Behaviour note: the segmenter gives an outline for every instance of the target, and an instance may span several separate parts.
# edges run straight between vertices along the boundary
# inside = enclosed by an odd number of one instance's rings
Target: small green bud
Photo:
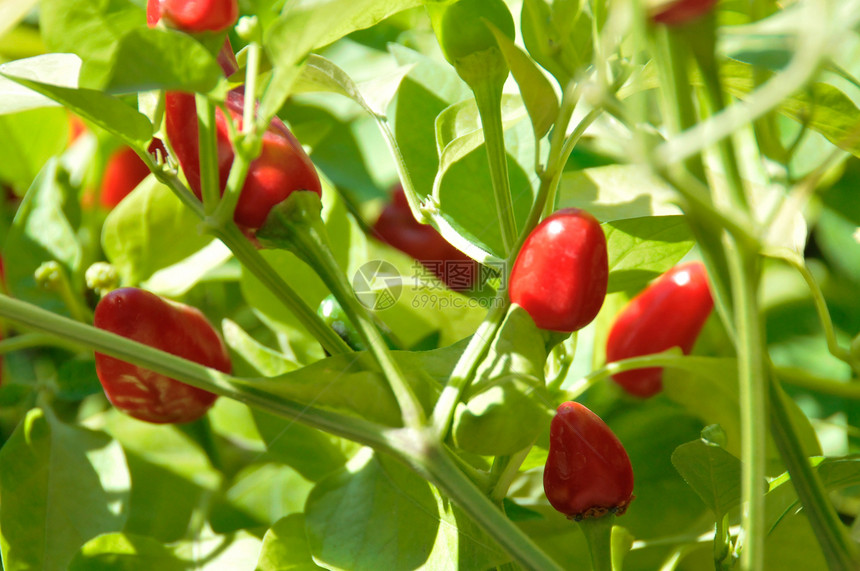
[[[85,279],[88,288],[95,291],[101,298],[111,291],[119,287],[119,277],[115,267],[106,262],[96,262],[89,267],[85,273]]]
[[[434,25],[437,37],[444,56],[455,68],[460,76],[471,85],[476,81],[489,80],[504,82],[509,70],[505,59],[493,34],[484,21],[489,22],[510,38],[514,39],[515,29],[512,17],[505,3],[501,0],[460,0],[441,9],[439,17],[434,19]]]
[[[35,280],[39,287],[51,291],[59,291],[62,287],[65,278],[63,269],[59,262],[53,260],[51,261],[43,262],[36,270],[34,274]]]

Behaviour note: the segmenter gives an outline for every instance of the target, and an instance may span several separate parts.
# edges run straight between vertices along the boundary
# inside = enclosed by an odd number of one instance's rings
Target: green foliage
[[[123,285],[138,284],[151,277],[156,271],[173,265],[199,250],[211,241],[210,237],[201,235],[197,227],[198,221],[194,214],[188,210],[170,190],[150,176],[130,195],[112,210],[106,219],[102,231],[101,242],[108,260],[116,267]]]
[[[123,451],[116,442],[102,434],[62,423],[49,412],[33,408],[0,452],[0,500],[4,504],[0,521],[0,541],[5,569],[65,568],[82,542],[102,533],[121,529],[127,517],[126,509],[129,501],[129,473],[124,461]]]
[[[260,35],[227,32],[238,53],[239,73],[224,79],[216,59],[224,34],[197,35],[145,24],[144,1],[43,0],[4,8],[0,25],[0,233],[5,280],[0,284],[0,551],[3,569],[590,569],[586,539],[577,527],[549,507],[542,488],[549,422],[556,405],[571,398],[587,404],[608,423],[628,451],[635,475],[635,501],[614,524],[613,565],[628,570],[713,569],[717,558],[760,557],[749,568],[853,568],[845,522],[858,518],[858,355],[860,312],[857,0],[820,10],[813,1],[768,4],[768,15],[741,2],[718,2],[715,74],[701,73],[683,36],[648,22],[643,3],[553,0],[494,3],[416,0],[248,0],[239,3],[243,15],[256,17]],[[326,354],[314,329],[295,316],[296,305],[312,314],[329,294],[317,260],[302,260],[286,250],[256,249],[252,233],[200,217],[172,156],[109,213],[93,202],[106,156],[123,143],[142,153],[155,135],[161,137],[160,90],[190,91],[209,96],[215,105],[257,69],[258,123],[278,115],[287,122],[324,178],[322,218],[337,268],[356,290],[391,306],[358,314],[380,330],[390,330],[400,349]],[[101,394],[91,349],[114,350],[121,341],[87,327],[100,293],[87,288],[83,274],[95,262],[109,263],[125,284],[199,307],[220,329],[234,365],[231,375],[215,375],[163,353],[161,361],[134,354],[145,366],[224,394],[200,423],[178,426],[149,425],[119,414]],[[594,325],[571,337],[540,332],[522,309],[509,310],[505,254],[482,122],[470,82],[476,71],[507,78],[500,109],[516,233],[561,207],[583,208],[601,221],[609,254],[609,294]],[[676,350],[655,357],[663,369],[664,392],[644,401],[623,394],[602,368],[606,329],[628,297],[684,259],[704,259],[717,307],[690,356]],[[480,281],[469,291],[450,291],[421,264],[373,236],[372,227],[394,185],[401,183],[414,215],[483,265]],[[785,249],[801,257],[814,285],[780,258]],[[53,290],[40,287],[34,275],[46,263],[56,270]],[[251,161],[256,140],[235,142],[236,164]],[[72,146],[69,113],[86,120],[86,131]],[[740,484],[753,472],[762,486],[749,492]],[[725,523],[729,537],[702,541]],[[769,392],[768,381],[780,379],[787,393]],[[797,469],[810,458],[815,479]],[[289,304],[278,279],[298,295]],[[390,263],[393,274],[367,274]],[[751,533],[751,512],[764,523]],[[762,401],[751,422],[747,406]],[[418,418],[407,418],[410,395]]]

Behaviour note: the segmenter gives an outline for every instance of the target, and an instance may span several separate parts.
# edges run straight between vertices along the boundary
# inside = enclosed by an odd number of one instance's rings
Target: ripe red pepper
[[[261,154],[251,164],[234,215],[235,223],[247,228],[256,229],[263,225],[272,207],[284,200],[295,190],[309,190],[321,195],[321,185],[314,166],[300,144],[281,120],[274,117],[263,137]],[[166,96],[165,117],[166,130],[176,156],[194,193],[201,199],[198,133],[196,107],[193,95],[179,92],[168,92]],[[229,137],[228,123],[220,107],[216,112],[217,147],[220,188],[223,193],[234,157],[234,152]],[[228,94],[226,105],[236,129],[241,129],[244,98],[241,92],[234,90]]]
[[[608,363],[628,358],[658,353],[676,346],[681,348],[684,354],[689,354],[713,307],[713,302],[704,265],[699,262],[691,262],[677,266],[661,276],[630,301],[617,317],[607,338],[606,357]],[[629,393],[643,398],[652,396],[662,390],[662,368],[645,368],[614,374],[613,379]]]
[[[239,11],[237,0],[148,0],[147,9],[147,22],[150,27],[154,27],[162,18],[171,25],[184,31],[192,33],[210,31],[215,32],[224,30],[234,25],[238,18]]]
[[[95,310],[95,326],[226,373],[230,373],[231,365],[226,348],[219,335],[201,312],[195,308],[167,300],[147,291],[135,288],[123,288],[111,291],[101,299]],[[204,415],[218,397],[214,394],[188,385],[171,378],[103,354],[95,353],[97,374],[107,396],[115,407],[135,418],[152,423],[182,423],[194,421]]]
[[[663,24],[669,26],[679,26],[688,23],[701,17],[711,11],[716,4],[718,0],[675,0],[675,1],[663,4],[653,12],[651,18],[653,22]]]
[[[129,147],[125,146],[114,152],[109,159],[102,179],[101,190],[99,199],[102,206],[107,209],[112,209],[144,180],[150,172],[143,160]],[[159,150],[162,157],[166,156],[166,150],[161,140],[155,138],[147,149],[152,154]]]
[[[394,187],[391,202],[385,207],[373,227],[374,234],[382,241],[416,259],[451,289],[459,291],[470,289],[479,276],[479,266],[475,261],[452,245],[432,226],[419,223],[413,216],[402,187],[399,183]]]
[[[517,257],[510,275],[510,300],[524,308],[541,329],[565,332],[572,332],[583,328],[595,318],[603,303],[608,285],[608,255],[605,237],[598,221],[587,212],[574,208],[566,208],[556,212],[541,222],[526,239]]]
[[[631,464],[625,449],[616,436],[600,417],[584,406],[576,402],[565,402],[559,406],[550,426],[550,445],[544,472],[544,491],[551,505],[571,519],[599,518],[610,512],[622,516],[633,498],[634,479]]]

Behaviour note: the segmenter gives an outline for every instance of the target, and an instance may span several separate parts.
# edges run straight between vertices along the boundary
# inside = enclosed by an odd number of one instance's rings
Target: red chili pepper
[[[373,228],[374,234],[384,242],[416,259],[450,288],[457,291],[470,289],[479,275],[479,266],[475,261],[452,245],[432,226],[420,223],[413,217],[402,187],[399,183],[393,190],[392,200],[382,211]]]
[[[235,24],[238,18],[239,11],[237,0],[148,0],[147,9],[147,22],[150,27],[154,27],[162,18],[172,25],[184,31],[190,32],[221,31]]]
[[[101,205],[107,209],[112,209],[146,178],[150,171],[146,165],[132,149],[126,146],[114,152],[109,159],[102,179],[101,190],[99,198]],[[161,140],[155,138],[149,146],[148,151],[153,154],[159,151],[162,157],[166,156],[166,150]]]
[[[718,0],[675,0],[677,1],[662,4],[657,10],[653,12],[651,18],[653,22],[663,24],[669,26],[679,26],[688,23],[701,17],[711,11],[716,4]]]
[[[552,506],[569,518],[578,520],[601,517],[611,512],[617,515],[623,515],[633,498],[634,479],[630,460],[623,445],[602,419],[586,407],[576,402],[565,402],[559,406],[550,426],[550,445],[544,472],[544,488],[546,496]]]
[[[86,126],[82,120],[77,116],[70,113],[68,114],[69,130],[69,137],[68,144],[71,145],[86,131]]]
[[[263,137],[261,154],[251,163],[234,215],[236,223],[247,228],[256,229],[263,225],[272,207],[284,200],[295,190],[309,190],[321,195],[321,184],[312,162],[296,139],[280,119],[274,117]],[[165,117],[166,130],[176,156],[194,193],[201,199],[198,134],[196,107],[193,95],[179,92],[168,92],[166,96]],[[222,194],[235,155],[229,137],[228,123],[220,107],[216,112],[218,167],[220,187]],[[241,129],[244,98],[240,92],[233,90],[228,95],[226,105],[236,129]]]
[[[575,207],[558,211],[541,222],[526,239],[517,257],[510,275],[510,301],[523,307],[541,329],[565,332],[572,332],[583,328],[595,318],[604,301],[608,282],[608,257],[605,237],[598,221],[588,213]]]
[[[102,298],[95,310],[95,326],[226,373],[230,373],[231,365],[227,351],[219,335],[201,312],[195,308],[164,299],[150,292],[135,288],[121,288],[111,292]],[[108,398],[115,407],[135,418],[152,423],[183,423],[197,420],[213,405],[217,395],[188,385],[166,376],[100,353],[95,353],[97,374]]]
[[[617,317],[611,329],[607,340],[606,357],[608,363],[624,359],[661,352],[676,346],[681,348],[684,354],[689,354],[713,307],[713,302],[704,265],[699,262],[691,262],[677,266],[661,276],[630,301]],[[641,397],[651,397],[662,389],[662,368],[646,368],[614,374],[613,379],[629,393]]]

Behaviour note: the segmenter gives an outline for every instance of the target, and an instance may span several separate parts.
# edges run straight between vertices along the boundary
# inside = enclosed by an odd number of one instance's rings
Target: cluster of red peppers
[[[597,316],[606,295],[608,282],[608,255],[605,237],[598,220],[581,209],[568,208],[560,210],[543,220],[526,238],[511,271],[509,296],[512,302],[524,308],[539,328],[567,333],[581,330]],[[565,402],[559,407],[550,427],[550,446],[544,474],[545,493],[553,507],[570,518],[577,520],[624,513],[633,496],[633,475],[630,462],[622,444],[603,421],[586,407],[576,402]],[[698,262],[679,265],[657,279],[631,301],[615,320],[608,336],[606,353],[608,362],[657,353],[677,346],[689,353],[713,306],[704,265]],[[662,389],[662,368],[644,368],[616,374],[613,379],[629,393],[641,397],[653,396]]]
[[[167,300],[147,291],[135,288],[122,288],[106,294],[95,309],[94,324],[100,328],[226,373],[231,371],[229,355],[218,333],[201,312],[195,308]],[[188,385],[166,376],[96,352],[97,374],[110,401],[120,410],[138,419],[154,423],[184,423],[199,419],[213,404],[218,395]],[[245,229],[254,230],[263,225],[271,209],[295,190],[308,190],[321,194],[320,180],[308,156],[283,122],[275,117],[263,135],[261,153],[250,165],[235,211],[234,220]],[[238,16],[237,0],[148,0],[147,23],[153,27],[160,22],[186,32],[220,32],[236,23]],[[165,127],[172,150],[195,194],[201,198],[197,115],[194,94],[168,91],[165,108]],[[111,209],[149,173],[144,164],[129,148],[122,148],[111,157],[103,177],[101,203]],[[234,157],[228,120],[237,131],[241,129],[245,102],[242,88],[228,93],[225,112],[219,108],[216,112],[217,159],[220,188],[223,193]],[[226,57],[218,56],[227,74],[231,66],[222,63],[234,60],[229,42],[225,42]],[[163,144],[156,138],[148,150],[167,154]]]
[[[563,332],[576,332],[592,322],[602,307],[608,284],[608,255],[605,237],[598,221],[584,210],[569,208],[554,213],[538,225],[525,240],[510,274],[510,299],[527,311],[539,328]],[[545,493],[553,508],[573,519],[600,517],[608,513],[623,514],[633,497],[633,475],[630,461],[620,441],[597,415],[577,402],[566,402],[560,405],[550,427],[550,446],[544,474]],[[608,336],[606,352],[608,362],[659,352],[676,346],[689,353],[713,306],[703,264],[692,263],[678,266],[652,283],[617,316]],[[95,309],[96,326],[224,372],[231,371],[229,356],[220,336],[200,311],[139,289],[125,288],[108,293]],[[261,154],[250,166],[234,216],[235,223],[252,230],[263,225],[271,208],[295,190],[321,191],[319,179],[308,156],[284,124],[275,117],[263,136]],[[190,422],[204,415],[217,396],[109,356],[96,353],[97,372],[109,399],[116,407],[141,420],[158,423]],[[475,263],[443,239],[433,228],[415,222],[400,187],[374,226],[377,237],[419,260],[455,289],[471,286],[476,276]],[[238,15],[237,0],[148,0],[147,19],[152,27],[161,20],[186,32],[221,31],[234,24]],[[166,96],[165,123],[171,146],[192,190],[201,198],[195,95],[169,91]],[[124,148],[112,159],[104,178],[101,202],[115,204],[147,174],[138,157]],[[239,131],[245,102],[241,89],[229,93],[225,110],[216,110],[218,173],[222,193],[234,158],[228,121]],[[618,372],[613,379],[631,394],[647,398],[662,389],[661,368]],[[657,23],[674,24],[696,18],[713,5],[713,0],[683,0],[669,4],[651,17]],[[466,282],[453,283],[436,263],[454,261],[473,264]]]

